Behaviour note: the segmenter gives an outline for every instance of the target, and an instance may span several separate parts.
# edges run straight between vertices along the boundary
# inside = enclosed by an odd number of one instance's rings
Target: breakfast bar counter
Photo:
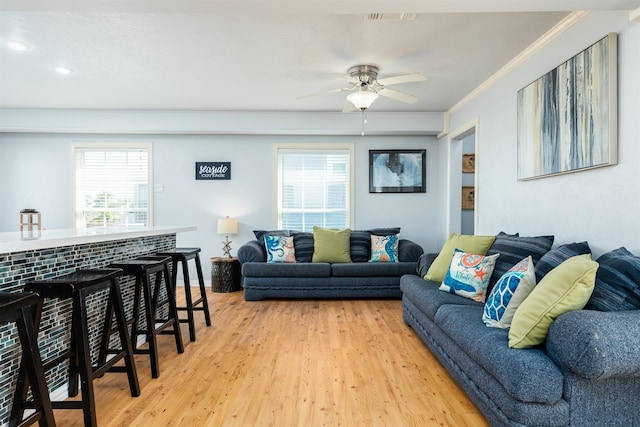
[[[16,232],[0,232],[0,291],[21,291],[26,283],[37,280],[46,280],[85,268],[103,268],[112,263],[123,261],[140,256],[173,250],[176,246],[176,233],[195,231],[195,226],[178,226],[172,227],[124,228],[113,229],[105,228],[39,230]],[[15,326],[8,324],[0,326],[0,360],[0,381],[3,385],[0,391],[0,426],[7,423],[17,369],[20,361],[19,343]],[[59,341],[70,339],[63,331],[68,330],[64,324],[70,320],[71,307],[68,301],[48,300],[44,303],[40,325],[39,344],[43,356],[59,347]],[[65,368],[61,368],[47,375],[47,382],[50,391],[67,390],[63,386],[67,381]],[[122,287],[125,306],[131,306],[132,294],[129,284],[123,280]],[[96,319],[101,319],[101,313],[96,313]]]

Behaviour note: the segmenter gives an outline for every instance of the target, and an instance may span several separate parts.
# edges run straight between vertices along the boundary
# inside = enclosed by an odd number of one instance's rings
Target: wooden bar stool
[[[27,283],[24,290],[38,293],[41,299],[72,299],[71,339],[69,348],[57,356],[43,362],[45,372],[50,369],[64,362],[68,362],[68,395],[72,397],[78,395],[78,373],[80,377],[82,401],[52,401],[53,409],[83,409],[84,426],[96,426],[97,422],[93,379],[101,376],[106,372],[127,372],[131,396],[140,396],[140,389],[134,362],[130,338],[127,328],[118,278],[124,273],[121,269],[85,269],[49,280]],[[107,304],[107,313],[114,312],[121,350],[108,361],[93,366],[90,351],[90,338],[88,324],[87,297],[101,291],[108,291]],[[19,404],[14,406],[21,416],[24,409],[31,406],[21,398]],[[125,366],[114,366],[119,360],[124,360]],[[21,396],[25,396],[27,390],[22,390]],[[105,339],[103,335],[102,342],[104,346]]]
[[[15,322],[22,350],[22,356],[13,406],[20,405],[22,390],[31,387],[35,412],[23,419],[23,414],[18,411],[12,412],[9,422],[9,427],[33,425],[37,422],[42,427],[50,427],[55,426],[52,407],[47,386],[37,341],[37,332],[41,306],[41,302],[37,294],[30,292],[0,292],[0,324]]]
[[[125,275],[135,276],[135,288],[133,314],[128,323],[132,323],[131,336],[131,341],[134,354],[149,354],[152,377],[159,378],[159,363],[156,337],[171,325],[172,331],[166,331],[174,335],[177,352],[183,354],[184,348],[176,306],[175,297],[169,271],[170,257],[154,256],[144,256],[122,262],[110,264],[109,268],[119,268],[123,270]],[[137,339],[139,335],[145,335],[149,349],[138,348]],[[141,302],[144,306],[145,329],[139,329],[140,311]],[[167,306],[168,318],[158,318],[157,316],[159,306]],[[161,301],[160,296],[163,284],[167,297]],[[100,360],[105,361],[108,350],[100,354]],[[110,313],[106,318],[111,319]]]
[[[189,329],[190,341],[195,341],[196,339],[194,316],[194,311],[204,311],[206,326],[211,326],[211,322],[209,310],[201,264],[199,256],[200,248],[177,248],[171,251],[157,253],[158,256],[169,256],[172,260],[172,283],[175,290],[177,287],[178,263],[181,263],[184,283],[186,304],[186,307],[177,307],[177,310],[187,312],[187,319],[180,319],[180,322],[188,323]],[[194,301],[191,294],[190,283],[188,268],[188,261],[194,259],[198,278],[200,293],[200,297]]]

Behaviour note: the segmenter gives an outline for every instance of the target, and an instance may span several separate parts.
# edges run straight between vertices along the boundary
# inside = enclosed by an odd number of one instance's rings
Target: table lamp
[[[229,238],[229,234],[237,234],[238,225],[237,223],[237,219],[227,217],[218,219],[217,230],[218,234],[225,234],[226,236],[223,242],[223,253],[226,258],[231,258],[230,252],[231,248]]]

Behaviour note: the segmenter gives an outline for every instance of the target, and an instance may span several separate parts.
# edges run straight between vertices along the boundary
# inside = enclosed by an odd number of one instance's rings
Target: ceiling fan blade
[[[315,93],[302,96],[301,96],[295,99],[299,100],[311,97],[335,93],[354,90],[355,86],[354,87],[346,88],[340,88],[332,90]]]
[[[407,83],[414,82],[423,81],[427,79],[427,77],[420,73],[412,73],[414,74],[409,74],[389,77],[380,79],[377,79],[377,81],[380,85],[385,86],[397,84]]]
[[[413,104],[417,102],[419,98],[413,95],[408,94],[390,89],[384,88],[377,92],[379,95],[399,101],[409,104]]]
[[[348,100],[347,101],[342,111],[343,113],[347,113],[352,112],[357,110],[357,109],[353,103]]]

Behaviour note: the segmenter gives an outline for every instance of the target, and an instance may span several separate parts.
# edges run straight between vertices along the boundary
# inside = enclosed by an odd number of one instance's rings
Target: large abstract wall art
[[[519,91],[517,98],[517,116],[518,180],[524,180],[617,164],[617,34],[611,33],[602,39]]]

